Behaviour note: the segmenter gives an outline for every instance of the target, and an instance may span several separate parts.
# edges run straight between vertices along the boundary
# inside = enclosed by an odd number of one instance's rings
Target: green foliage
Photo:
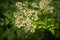
[[[42,2],[40,0],[34,0],[32,1],[32,0],[5,0],[4,1],[2,0],[0,1],[0,40],[60,40],[60,1],[59,0],[53,0],[48,4],[48,6],[44,5],[45,7],[43,7],[43,4],[42,7],[41,6],[39,6],[39,1],[40,3]],[[35,20],[36,19],[36,16],[34,16],[33,14],[32,15],[31,14],[29,14],[30,16],[28,16],[28,14],[26,13],[28,18],[29,17],[31,20],[32,21],[32,24],[28,26],[27,29],[26,29],[23,26],[20,28],[18,28],[15,21],[16,21],[16,18],[14,17],[13,13],[16,12],[18,14],[17,12],[19,12],[20,13],[20,16],[19,17],[21,17],[21,15],[25,18],[27,17],[23,14],[23,10],[26,10],[29,11],[29,10],[34,10],[37,11],[38,13],[37,13],[37,17],[39,18],[37,20]],[[21,9],[19,10],[18,7],[16,6],[16,2],[22,2],[23,4],[26,4],[26,2],[28,2],[28,4],[27,4],[28,6],[25,5],[25,6],[22,6],[23,7],[22,12]],[[31,32],[33,30],[34,24],[37,27],[34,29],[35,30],[35,32]],[[29,28],[28,32],[25,32],[25,30],[27,30]],[[35,3],[34,6],[32,4]],[[31,26],[31,27],[29,28],[29,26]],[[31,26],[33,24],[33,26]],[[19,19],[22,20],[22,19]],[[48,1],[48,0],[47,0]],[[20,8],[21,8],[21,7]],[[42,7],[43,7],[43,8]],[[20,12],[19,11],[20,11]],[[25,20],[25,19],[24,19]],[[20,21],[21,22],[21,21]],[[28,24],[28,23],[27,24]],[[26,27],[26,26],[25,26]]]

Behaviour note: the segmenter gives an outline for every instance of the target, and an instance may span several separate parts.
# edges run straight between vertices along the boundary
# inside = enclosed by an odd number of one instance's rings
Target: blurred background
[[[0,40],[60,40],[60,0],[0,0]]]

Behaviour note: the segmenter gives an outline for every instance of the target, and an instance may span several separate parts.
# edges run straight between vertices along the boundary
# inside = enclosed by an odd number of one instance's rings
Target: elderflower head
[[[42,9],[46,8],[51,1],[52,0],[41,0],[39,4],[39,7]]]
[[[18,2],[16,4],[17,7],[18,7],[18,9],[22,7],[22,10],[20,9],[20,11],[19,12],[18,11],[13,13],[14,17],[17,19],[15,21],[18,28],[24,27],[25,32],[28,32],[30,30],[31,32],[34,32],[35,29],[36,27],[36,25],[33,24],[31,19],[30,19],[30,17],[33,18],[35,20],[36,19],[37,20],[38,16],[37,16],[37,13],[38,13],[36,10],[32,10],[28,8],[29,9],[25,8],[26,6],[25,6],[26,4],[23,3],[22,2]],[[23,7],[24,5],[25,7]],[[31,29],[32,26],[32,29]],[[31,17],[32,16],[32,17]]]

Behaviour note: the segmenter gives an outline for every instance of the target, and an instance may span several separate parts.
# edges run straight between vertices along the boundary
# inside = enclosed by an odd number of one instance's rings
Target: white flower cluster
[[[40,8],[43,9],[49,6],[47,5],[53,0],[41,0],[39,4]]]
[[[36,27],[32,22],[32,20],[37,20],[38,19],[37,15],[37,11],[35,10],[27,9],[23,7],[26,5],[27,7],[27,5],[23,3],[21,2],[17,2],[16,5],[18,9],[19,9],[21,10],[13,13],[13,14],[16,19],[16,21],[15,21],[18,28],[24,27],[25,32],[29,31],[30,30],[32,32],[34,32]]]
[[[34,32],[36,27],[32,22],[32,20],[38,20],[38,15],[37,17],[38,11],[39,10],[32,10],[28,8],[28,4],[29,6],[28,2],[23,3],[21,2],[16,2],[16,5],[19,10],[19,11],[13,13],[13,14],[16,19],[16,21],[15,21],[18,28],[24,27],[25,32],[28,32],[30,30],[32,32]],[[50,0],[41,0],[39,4],[39,6],[36,6],[38,5],[34,2],[32,3],[32,7],[33,6],[37,7],[41,9],[52,10],[53,10],[53,8],[47,5],[52,1]],[[51,11],[51,12],[52,12],[53,11]]]
[[[39,8],[41,9],[45,9],[47,12],[52,13],[53,13],[53,9],[55,9],[53,7],[49,5],[52,0],[41,0],[39,4]]]

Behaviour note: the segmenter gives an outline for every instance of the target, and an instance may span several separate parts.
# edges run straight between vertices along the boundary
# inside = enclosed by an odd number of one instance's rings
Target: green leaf
[[[6,17],[5,21],[5,25],[6,25],[10,22],[9,21]]]
[[[1,17],[0,19],[0,26],[3,26],[4,25],[4,21]]]
[[[9,19],[13,18],[12,17],[12,11],[10,10],[7,11],[3,14]]]

